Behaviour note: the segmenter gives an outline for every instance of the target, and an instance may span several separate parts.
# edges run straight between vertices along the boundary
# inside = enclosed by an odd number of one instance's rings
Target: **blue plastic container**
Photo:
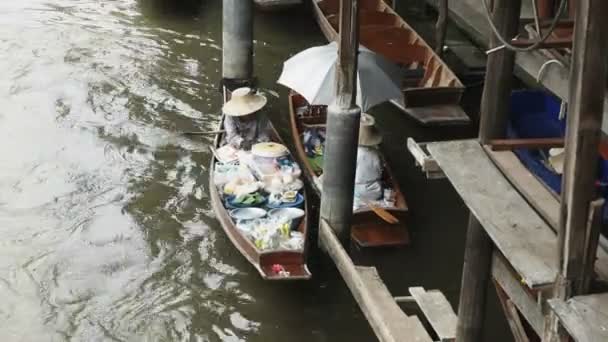
[[[556,97],[541,91],[525,90],[513,92],[511,96],[509,121],[507,132],[508,138],[546,138],[565,137],[566,119],[559,120],[561,101]],[[542,153],[548,154],[548,150],[515,149],[514,152],[525,166],[553,190],[557,193],[561,193],[561,176],[544,164]],[[599,157],[599,173],[598,186],[604,197],[608,199],[608,161]],[[604,206],[604,221],[608,223],[608,210]]]

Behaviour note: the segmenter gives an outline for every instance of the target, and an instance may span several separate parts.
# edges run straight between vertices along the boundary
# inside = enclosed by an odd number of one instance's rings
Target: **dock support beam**
[[[560,272],[556,285],[554,296],[565,301],[572,296],[588,294],[589,279],[594,268],[588,267],[589,259],[589,251],[594,251],[598,243],[600,224],[597,224],[597,213],[593,214],[594,208],[592,202],[597,195],[594,185],[597,175],[598,146],[600,142],[607,69],[605,57],[608,52],[608,24],[604,14],[608,12],[608,3],[604,0],[577,0],[575,14],[574,41],[570,79],[569,108],[566,138],[566,155],[562,187],[560,218],[558,234],[558,260]],[[544,341],[559,341],[564,339],[564,333],[557,323],[557,318],[553,315],[550,320]]]
[[[438,7],[438,18],[436,24],[436,42],[435,51],[438,56],[442,56],[446,38],[448,22],[448,17],[449,7],[448,0],[439,0]]]
[[[222,0],[223,18],[223,32],[222,39],[223,43],[222,76],[224,82],[240,83],[246,84],[252,80],[253,76],[253,0]]]
[[[486,294],[491,274],[492,242],[482,226],[473,215],[471,215],[467,232],[461,290],[458,315],[457,335],[456,342],[474,342],[481,341],[485,314]],[[481,106],[479,139],[483,145],[492,139],[503,138],[506,133],[509,103],[515,58],[515,53],[505,48],[492,53],[488,56],[486,77]],[[493,9],[493,20],[500,33],[508,39],[513,38],[517,33],[519,23],[521,7],[521,0],[494,0]],[[490,42],[490,48],[499,47],[500,41],[493,35]]]
[[[360,118],[361,111],[356,105],[357,56],[358,52],[358,0],[340,0],[340,31],[337,73],[336,82],[336,101],[328,107],[327,130],[324,158],[324,168],[320,215],[322,220],[326,221],[344,244],[349,242],[353,208],[354,186]]]

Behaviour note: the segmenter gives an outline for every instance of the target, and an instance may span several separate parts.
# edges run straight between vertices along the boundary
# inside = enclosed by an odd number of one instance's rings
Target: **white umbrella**
[[[328,105],[332,103],[335,97],[336,73],[338,58],[338,46],[336,41],[326,45],[307,49],[295,55],[285,62],[278,83],[288,87],[299,93],[312,105]],[[400,86],[402,72],[398,67],[381,56],[360,45],[358,60],[357,95],[357,105],[364,111],[378,104],[391,100],[395,100],[401,103],[403,102],[403,94]]]

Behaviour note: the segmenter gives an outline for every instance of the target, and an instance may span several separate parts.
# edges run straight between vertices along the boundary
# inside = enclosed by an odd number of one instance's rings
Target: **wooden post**
[[[224,81],[237,83],[248,82],[252,79],[253,75],[253,0],[223,0],[222,5],[223,18],[222,23],[222,39],[223,45],[222,68],[222,77]]]
[[[439,0],[438,11],[438,17],[436,25],[436,41],[435,52],[440,56],[442,56],[447,32],[448,18],[448,0]]]
[[[327,130],[325,148],[323,182],[320,213],[321,219],[326,221],[337,234],[341,241],[347,243],[350,239],[350,234],[353,206],[354,186],[360,117],[361,111],[356,105],[357,77],[358,31],[359,31],[358,18],[359,7],[357,0],[340,0],[340,31],[337,73],[336,82],[336,102],[328,107]]]
[[[589,266],[590,253],[594,253],[599,238],[598,207],[592,203],[596,196],[594,185],[597,175],[598,148],[601,134],[607,67],[605,59],[608,48],[608,22],[605,18],[608,8],[608,2],[604,0],[578,0],[576,4],[569,95],[569,109],[566,136],[566,155],[562,186],[557,260],[560,272],[555,284],[554,297],[565,300],[573,296],[587,294],[589,290],[589,280],[594,268]],[[560,327],[557,316],[553,313],[548,320],[543,341],[567,341],[567,333]]]
[[[457,342],[472,342],[481,341],[481,335],[485,316],[486,290],[488,286],[491,274],[492,242],[481,225],[471,214],[468,228],[459,307],[457,333]],[[479,138],[481,143],[485,144],[494,139],[505,138],[509,109],[509,102],[514,64],[515,53],[506,49],[502,49],[489,55],[484,89],[482,97]],[[517,33],[521,8],[521,0],[494,0],[493,13],[493,21],[502,35],[508,39],[514,37]],[[491,49],[500,45],[499,39],[492,35],[490,43]]]
[[[552,18],[554,14],[554,0],[539,0],[538,3],[538,11],[539,17],[541,20],[548,19]]]
[[[590,204],[596,197],[595,182],[597,178],[598,158],[598,149],[600,141],[605,90],[607,65],[605,59],[608,48],[608,22],[605,17],[608,10],[608,2],[604,0],[579,0],[576,12],[573,53],[571,66],[568,122],[566,133],[566,156],[562,186],[560,225],[558,230],[559,252],[558,256],[559,264],[563,276],[573,283],[573,295],[582,294],[587,290],[581,287],[581,283],[584,278],[584,253],[590,247],[585,245],[587,227],[590,214]],[[597,244],[597,240],[588,242]]]
[[[490,140],[504,137],[506,130],[509,112],[509,99],[512,88],[513,72],[515,61],[515,52],[504,48],[492,53],[488,56],[484,91],[482,96],[480,122],[480,140],[484,144]],[[493,15],[493,21],[503,37],[509,40],[517,35],[519,27],[519,20],[522,0],[494,0]],[[500,41],[493,35],[490,41],[490,48],[492,49],[501,45]]]

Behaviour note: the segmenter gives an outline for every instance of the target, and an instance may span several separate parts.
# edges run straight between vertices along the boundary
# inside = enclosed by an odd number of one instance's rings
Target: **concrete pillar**
[[[222,37],[223,43],[223,53],[222,76],[224,80],[233,81],[248,81],[252,79],[253,75],[253,0],[223,0],[223,33]]]

